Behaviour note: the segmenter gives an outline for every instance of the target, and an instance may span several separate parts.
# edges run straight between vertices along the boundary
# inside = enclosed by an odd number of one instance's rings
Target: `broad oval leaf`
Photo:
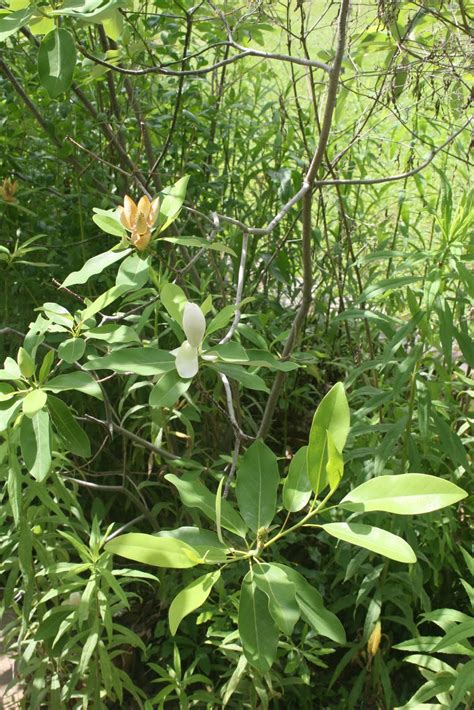
[[[76,60],[76,50],[74,40],[72,36],[68,30],[61,28],[56,28],[45,36],[40,45],[38,53],[38,69],[40,81],[42,85],[47,91],[51,98],[55,98],[70,88],[72,81]]]
[[[150,392],[149,401],[150,406],[158,408],[164,407],[171,408],[178,400],[190,387],[191,380],[183,380],[176,371],[172,370],[161,377]]]
[[[456,503],[467,496],[467,492],[448,480],[425,474],[409,473],[397,475],[385,475],[374,478],[362,484],[349,493],[340,503],[343,508],[352,511],[381,511],[405,515],[409,515],[427,513]]]
[[[32,9],[27,8],[23,8],[4,16],[0,18],[0,42],[5,40],[20,29],[27,24],[33,13]]]
[[[130,253],[131,249],[127,249],[120,251],[108,251],[97,255],[86,261],[80,270],[72,272],[62,283],[62,287],[67,287],[72,285],[83,284],[87,282],[90,277],[101,273],[104,269],[122,259]]]
[[[333,386],[320,403],[315,413],[311,427],[307,454],[308,474],[314,492],[318,495],[328,485],[327,466],[330,461],[327,443],[327,431],[331,436],[331,441],[337,452],[341,454],[347,439],[350,428],[350,413],[344,389],[343,383],[338,383]],[[340,463],[335,467],[340,471]]]
[[[92,217],[93,222],[103,231],[108,234],[115,236],[123,237],[127,233],[120,221],[120,219],[116,209],[105,210],[98,208],[93,208],[94,213]],[[114,253],[118,255],[125,252],[105,252],[110,254]],[[126,249],[125,253],[131,253],[131,249]]]
[[[256,585],[268,598],[268,606],[270,614],[277,625],[282,632],[290,636],[293,631],[294,627],[300,616],[300,610],[296,597],[296,592],[295,587],[283,570],[274,564],[258,563],[253,568],[253,579]]]
[[[89,373],[79,371],[66,374],[59,375],[51,379],[45,384],[44,389],[54,392],[73,390],[79,391],[83,393],[101,400],[103,397],[100,387],[94,378],[88,374]]]
[[[168,312],[171,317],[181,326],[182,324],[184,309],[188,301],[188,300],[183,290],[177,284],[171,283],[167,283],[161,288],[160,295],[161,302]]]
[[[346,523],[342,522],[325,524],[320,526],[329,534],[334,537],[382,555],[390,559],[405,563],[412,563],[416,562],[416,557],[414,551],[407,542],[400,537],[377,527],[358,523]]]
[[[84,338],[69,338],[61,343],[58,348],[58,354],[60,358],[69,364],[72,364],[78,361],[84,353],[86,344]]]
[[[296,512],[302,509],[308,502],[312,493],[311,485],[307,473],[307,446],[302,446],[296,453],[291,460],[287,476],[284,481],[282,498],[285,509],[290,512]]]
[[[29,417],[33,417],[36,413],[44,407],[47,401],[47,395],[45,391],[41,389],[34,389],[27,394],[23,400],[22,406],[23,410],[23,413]]]
[[[106,543],[105,549],[110,552],[135,561],[160,567],[181,569],[193,567],[202,562],[202,558],[195,549],[186,543],[178,539],[159,537],[152,535],[140,533],[127,533],[117,537]]]
[[[256,585],[252,577],[252,572],[248,572],[243,581],[241,590],[238,621],[239,634],[244,654],[248,661],[264,674],[269,671],[276,657],[278,642],[278,629],[268,609],[268,600],[266,596]]]
[[[177,181],[173,186],[165,188],[162,192],[162,201],[160,206],[159,221],[159,232],[163,232],[177,217],[181,209],[185,199],[187,186],[190,176],[186,175]]]
[[[165,479],[172,483],[178,490],[181,500],[185,506],[201,510],[208,518],[214,522],[216,521],[216,496],[210,491],[206,487],[201,481],[188,478],[184,476],[180,478],[173,474],[166,474]],[[222,499],[221,506],[221,526],[241,537],[245,538],[245,534],[247,529],[243,520],[228,501]]]
[[[195,580],[177,594],[170,606],[168,615],[171,634],[174,636],[182,619],[200,607],[207,599],[214,585],[220,577],[220,571],[216,571],[204,575]]]
[[[236,494],[240,512],[247,525],[255,532],[262,528],[267,528],[271,523],[276,512],[277,491],[280,480],[276,455],[264,444],[263,440],[257,439],[247,450],[237,471],[236,488]]]

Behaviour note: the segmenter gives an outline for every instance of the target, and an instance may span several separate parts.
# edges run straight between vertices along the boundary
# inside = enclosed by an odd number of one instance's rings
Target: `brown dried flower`
[[[147,196],[142,196],[137,205],[127,194],[124,198],[124,205],[119,207],[120,220],[122,224],[131,234],[130,240],[138,251],[144,251],[149,245],[151,238],[151,231],[155,224],[158,217],[160,204],[160,198],[158,197],[151,202]]]
[[[18,187],[17,180],[13,181],[7,178],[5,178],[2,185],[0,187],[0,196],[5,202],[9,203],[13,203],[17,202],[17,198],[15,197]]]

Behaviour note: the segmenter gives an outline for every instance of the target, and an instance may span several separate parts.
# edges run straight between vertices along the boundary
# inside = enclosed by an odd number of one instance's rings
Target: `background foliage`
[[[473,205],[469,168],[473,4],[465,1],[352,2],[329,135],[308,196],[287,209],[273,229],[259,233],[302,187],[323,132],[330,77],[323,67],[336,61],[339,3],[287,1],[219,2],[96,0],[55,3],[12,0],[0,9],[0,176],[2,180],[0,256],[2,356],[15,358],[38,308],[49,326],[47,345],[36,348],[36,362],[44,376],[81,375],[85,362],[147,344],[168,351],[180,345],[182,334],[162,289],[175,281],[191,301],[208,305],[207,322],[235,304],[237,285],[243,286],[242,314],[233,342],[280,357],[289,342],[294,369],[282,376],[265,367],[226,364],[236,421],[230,419],[226,389],[213,368],[203,366],[187,391],[174,392],[152,372],[131,367],[94,369],[97,390],[74,388],[50,394],[52,462],[27,461],[35,438],[21,442],[21,415],[1,428],[0,471],[5,484],[0,515],[3,607],[16,612],[7,634],[25,690],[25,707],[364,707],[470,707],[472,703],[472,508],[465,502],[416,519],[373,514],[374,523],[405,537],[417,553],[418,563],[407,567],[342,543],[335,546],[321,531],[286,536],[277,549],[322,593],[327,607],[343,622],[347,640],[342,646],[300,624],[294,637],[282,637],[273,669],[263,674],[245,661],[237,634],[238,574],[218,583],[198,614],[186,616],[173,638],[168,629],[168,608],[177,591],[195,578],[189,570],[164,571],[126,563],[104,550],[104,541],[121,530],[147,532],[202,524],[202,510],[183,506],[170,476],[190,471],[213,491],[251,444],[238,431],[255,438],[268,411],[268,394],[277,378],[281,384],[265,434],[283,480],[294,454],[307,443],[315,408],[334,383],[343,380],[352,413],[341,494],[382,473],[426,472],[470,488],[473,347],[471,338]],[[96,334],[77,333],[63,307],[73,314],[110,288],[127,282],[119,263],[62,289],[66,276],[120,241],[99,219],[129,196],[156,195],[189,174],[185,202],[176,220],[152,242],[148,282],[135,281],[113,304],[95,311]],[[340,519],[328,511],[324,523]],[[294,333],[295,313],[303,315]],[[10,402],[0,401],[2,417]]]

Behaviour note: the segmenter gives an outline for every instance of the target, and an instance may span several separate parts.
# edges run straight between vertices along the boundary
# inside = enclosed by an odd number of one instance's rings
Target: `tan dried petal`
[[[140,233],[136,231],[132,232],[131,239],[132,243],[138,251],[144,251],[148,246],[150,242],[151,238],[151,233],[148,229]]]
[[[135,227],[137,211],[137,206],[133,200],[127,195],[124,198],[124,217],[127,222],[126,226],[124,221],[123,223],[126,228],[131,230]]]
[[[130,229],[130,227],[128,221],[126,217],[124,207],[119,205],[118,210],[119,218],[121,223],[125,228],[126,229]]]
[[[151,229],[153,227],[158,217],[160,208],[160,197],[156,197],[152,202],[148,218],[148,225]]]

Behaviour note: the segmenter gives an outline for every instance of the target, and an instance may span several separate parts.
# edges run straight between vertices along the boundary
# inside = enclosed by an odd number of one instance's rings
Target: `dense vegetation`
[[[470,177],[473,2],[466,0],[381,1],[229,0],[65,0],[11,0],[0,8],[0,273],[1,277],[0,464],[1,613],[26,708],[471,708],[474,701],[472,506],[464,491],[471,490],[472,332],[472,245],[474,206]]]

